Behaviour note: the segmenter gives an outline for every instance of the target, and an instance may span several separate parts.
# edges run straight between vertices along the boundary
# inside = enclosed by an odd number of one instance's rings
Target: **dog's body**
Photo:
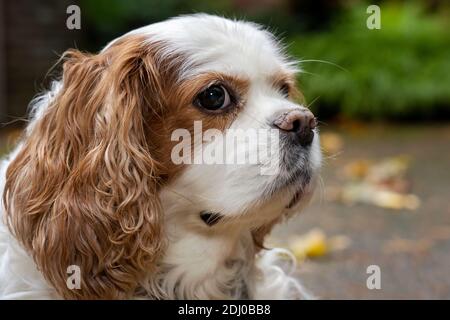
[[[4,201],[1,212],[4,224],[0,224],[0,298],[133,298],[174,299],[287,299],[304,298],[306,294],[296,280],[276,264],[281,250],[261,250],[261,244],[274,225],[302,208],[308,201],[313,191],[320,163],[319,141],[312,114],[289,100],[295,68],[284,56],[271,35],[252,24],[203,15],[177,18],[136,30],[114,41],[96,56],[86,56],[76,52],[69,52],[62,80],[54,82],[51,90],[32,102],[32,117],[21,143],[1,164],[0,187]],[[276,129],[282,131],[280,172],[272,175],[260,175],[261,165],[188,164],[174,165],[170,157],[174,146],[173,131],[180,128],[192,133],[193,121],[203,121],[204,130],[215,129],[227,135],[227,129]],[[67,287],[68,266],[80,266],[81,289]],[[202,154],[206,151],[193,148],[192,154]],[[218,144],[215,139],[202,146]]]

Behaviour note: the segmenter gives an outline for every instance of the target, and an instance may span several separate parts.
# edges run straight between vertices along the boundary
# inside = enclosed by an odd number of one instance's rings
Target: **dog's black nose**
[[[313,129],[318,125],[316,119],[311,111],[305,108],[301,109],[299,108],[284,113],[279,116],[273,121],[273,125],[280,129],[281,131],[286,133],[292,136],[294,141],[300,144],[305,147],[310,145],[312,142],[314,137],[314,133]]]

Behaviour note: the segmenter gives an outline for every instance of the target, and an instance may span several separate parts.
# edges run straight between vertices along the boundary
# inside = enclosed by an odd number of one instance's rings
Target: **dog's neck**
[[[189,223],[183,218],[169,217],[166,225],[167,247],[159,267],[159,271],[155,274],[143,285],[149,294],[157,298],[172,299],[232,299],[247,298],[249,294],[247,284],[251,272],[254,266],[255,249],[250,229],[236,227],[203,229]]]

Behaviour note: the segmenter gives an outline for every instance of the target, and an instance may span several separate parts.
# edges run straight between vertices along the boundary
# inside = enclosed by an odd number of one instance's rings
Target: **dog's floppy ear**
[[[9,224],[15,235],[32,255],[39,269],[63,298],[126,298],[132,295],[142,277],[152,271],[163,248],[163,226],[161,209],[157,194],[158,165],[151,152],[146,137],[146,124],[143,114],[151,101],[156,101],[161,89],[158,69],[140,39],[132,39],[126,43],[118,44],[97,55],[87,55],[75,50],[65,52],[64,59],[62,88],[28,133],[18,154],[10,164],[7,173],[7,180],[3,197]],[[74,266],[78,266],[81,278],[80,288],[70,289],[67,283]]]

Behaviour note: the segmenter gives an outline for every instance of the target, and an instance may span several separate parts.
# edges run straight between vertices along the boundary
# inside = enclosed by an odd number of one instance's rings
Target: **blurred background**
[[[286,43],[288,52],[300,60],[303,71],[297,80],[309,106],[319,118],[324,156],[324,165],[321,184],[311,207],[288,223],[277,228],[269,242],[292,250],[299,262],[297,273],[307,288],[320,298],[333,299],[450,299],[450,21],[450,2],[444,0],[400,1],[322,0],[127,0],[80,0],[0,1],[0,156],[10,150],[26,122],[27,106],[32,97],[46,88],[52,75],[47,73],[67,47],[96,52],[112,39],[134,28],[181,14],[205,12],[254,21],[265,25]],[[66,27],[67,7],[73,3],[81,8],[81,30],[70,30]],[[366,10],[371,3],[381,8],[381,29],[368,30],[366,22],[370,15]],[[371,265],[379,266],[381,273],[381,289],[371,289],[366,286],[367,268]]]

